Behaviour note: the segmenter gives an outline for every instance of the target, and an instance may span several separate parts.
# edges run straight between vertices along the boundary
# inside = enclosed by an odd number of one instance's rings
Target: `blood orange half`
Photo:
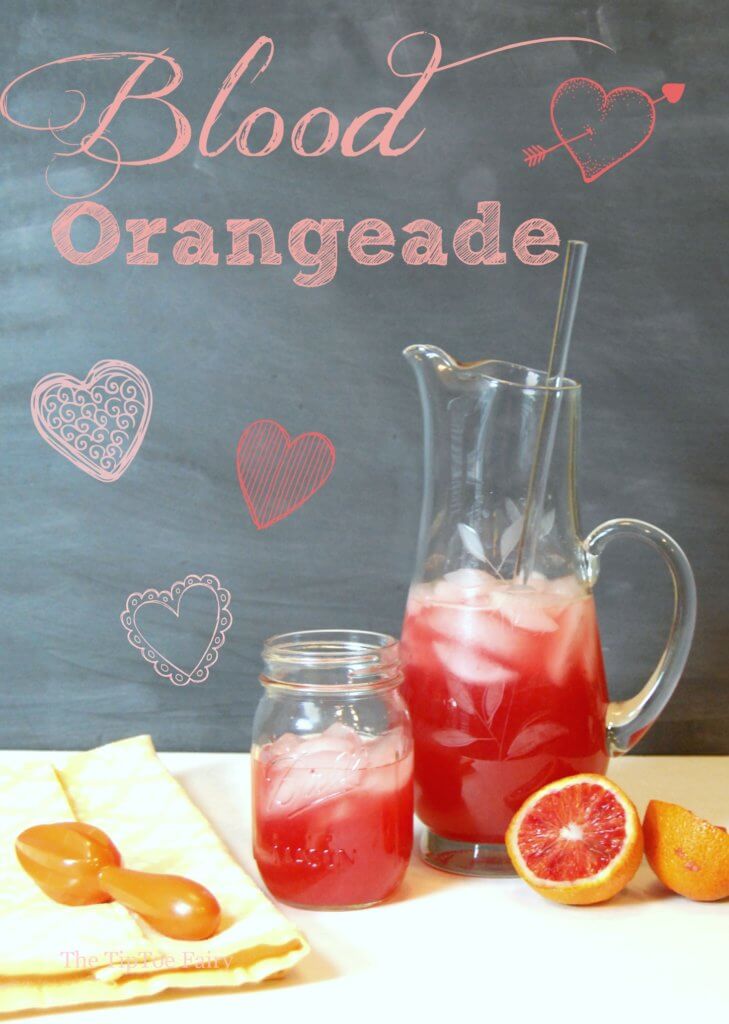
[[[528,798],[513,818],[506,835],[507,850],[517,873],[542,896],[557,902],[574,905],[588,905],[608,900],[624,888],[638,869],[643,855],[643,838],[639,817],[633,804],[620,788],[603,776],[595,774],[579,774],[547,785]]]

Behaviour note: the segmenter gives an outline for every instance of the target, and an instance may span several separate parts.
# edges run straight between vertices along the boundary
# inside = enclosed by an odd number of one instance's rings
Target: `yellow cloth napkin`
[[[158,759],[150,737],[142,736],[116,742],[72,757],[56,771],[49,763],[31,762],[13,769],[0,768],[0,1013],[147,997],[170,988],[200,988],[234,986],[260,981],[292,966],[309,951],[305,940],[262,893],[235,862],[199,810]],[[208,940],[197,942],[173,940],[159,934],[117,903],[68,908],[47,898],[18,865],[14,850],[15,836],[30,825],[75,818],[106,830],[122,854],[124,864],[135,869],[184,875],[206,885],[218,898],[223,914],[219,931]]]

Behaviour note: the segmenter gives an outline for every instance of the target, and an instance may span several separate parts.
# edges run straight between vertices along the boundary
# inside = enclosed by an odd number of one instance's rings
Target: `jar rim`
[[[264,642],[263,651],[264,672],[259,679],[264,686],[275,686],[320,692],[348,692],[398,685],[402,679],[400,665],[398,640],[390,635],[372,631],[336,629],[297,631],[270,637]]]

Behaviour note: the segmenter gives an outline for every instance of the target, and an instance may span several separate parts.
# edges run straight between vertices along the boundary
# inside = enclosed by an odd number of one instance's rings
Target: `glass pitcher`
[[[605,772],[610,755],[626,753],[645,733],[669,699],[683,670],[694,631],[696,600],[694,577],[685,555],[673,539],[655,526],[629,518],[604,523],[582,540],[576,491],[576,472],[580,411],[580,385],[564,378],[557,383],[541,372],[499,360],[462,364],[435,346],[413,345],[403,353],[415,371],[424,408],[425,482],[416,571],[408,598],[401,643],[407,697],[414,730],[416,812],[425,826],[420,853],[434,866],[464,874],[493,874],[509,869],[503,843],[508,822],[527,796],[553,780],[580,772]],[[603,548],[618,535],[644,541],[661,552],[674,582],[674,615],[666,647],[650,679],[632,700],[609,701],[592,590]],[[523,529],[540,427],[548,407],[554,445],[537,523],[530,502],[530,530]]]

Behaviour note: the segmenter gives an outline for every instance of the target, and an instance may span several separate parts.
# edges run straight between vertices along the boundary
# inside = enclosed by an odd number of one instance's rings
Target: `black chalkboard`
[[[51,238],[51,225],[71,203],[48,190],[43,171],[64,143],[0,120],[2,381],[2,660],[0,745],[75,748],[149,730],[161,749],[247,750],[263,638],[278,631],[331,625],[398,632],[414,558],[421,488],[421,422],[418,395],[401,350],[414,341],[436,342],[463,360],[494,355],[539,367],[546,359],[561,265],[525,266],[514,256],[510,236],[526,218],[544,217],[566,238],[584,238],[591,244],[570,372],[585,385],[581,493],[585,529],[618,514],[653,520],[680,540],[695,568],[701,604],[694,648],[677,696],[639,749],[645,752],[729,753],[729,677],[724,640],[729,613],[729,555],[724,531],[729,493],[726,452],[729,373],[724,345],[727,119],[718,84],[729,40],[723,5],[697,0],[517,3],[349,0],[5,1],[0,48],[3,87],[32,67],[75,54],[167,50],[185,73],[173,97],[192,125],[191,145],[172,161],[121,169],[115,181],[91,200],[110,210],[120,227],[120,245],[105,261],[82,267],[65,260]],[[425,132],[403,156],[298,156],[287,141],[268,157],[245,158],[232,146],[212,160],[197,149],[198,131],[225,76],[258,36],[271,37],[276,51],[266,72],[234,89],[214,129],[218,146],[259,105],[277,110],[288,131],[312,107],[333,109],[343,127],[375,106],[396,106],[413,83],[387,71],[387,51],[403,36],[423,29],[440,36],[446,63],[520,40],[573,35],[601,40],[615,51],[571,41],[509,51],[434,76],[401,128],[400,144]],[[102,360],[141,370],[154,397],[144,439],[121,476],[82,470],[42,436],[31,414],[31,395],[48,373],[82,378]],[[341,244],[336,277],[320,287],[301,287],[286,242],[290,227],[303,218],[342,218],[346,230],[365,217],[391,224],[401,249],[404,224],[426,217],[443,226],[447,246],[455,228],[485,201],[500,201],[504,265],[471,267],[450,256],[447,266],[409,266],[398,256],[382,266],[359,266]],[[560,83],[576,76],[659,95],[664,82],[687,83],[681,102],[657,104],[655,129],[643,149],[587,185],[564,147],[528,168],[521,150],[554,144],[549,98]],[[642,684],[661,648],[670,613],[670,587],[658,562],[626,547],[607,555],[598,594],[611,691],[626,696]],[[258,506],[259,530],[239,488],[235,457],[244,429],[261,420],[277,421],[292,438],[311,431],[329,440],[337,456],[313,442],[308,471],[327,482],[298,511],[269,525],[284,505]],[[65,141],[81,138],[132,67],[115,61],[51,69],[17,86],[8,103],[15,120],[60,123],[78,110],[77,88],[89,96],[89,112]],[[193,575],[221,583],[198,586],[180,622],[163,609],[147,609],[160,648],[182,665],[193,666],[219,607],[224,641],[205,681],[178,687],[132,644],[120,618],[132,594],[168,588]],[[228,266],[226,220],[267,219],[283,257],[281,265]],[[112,134],[124,153],[155,154],[169,125],[162,107],[130,102]],[[218,266],[181,265],[173,259],[174,225],[194,217],[214,227]],[[54,161],[47,175],[55,190],[75,197],[98,188],[111,166],[80,157]],[[157,266],[129,265],[126,220],[167,218],[168,232],[151,240]],[[424,37],[399,52],[405,67],[420,68],[429,45]],[[79,250],[95,245],[89,221],[72,233]],[[251,147],[266,143],[263,121],[250,134]],[[153,68],[145,82],[160,88],[166,76]]]

